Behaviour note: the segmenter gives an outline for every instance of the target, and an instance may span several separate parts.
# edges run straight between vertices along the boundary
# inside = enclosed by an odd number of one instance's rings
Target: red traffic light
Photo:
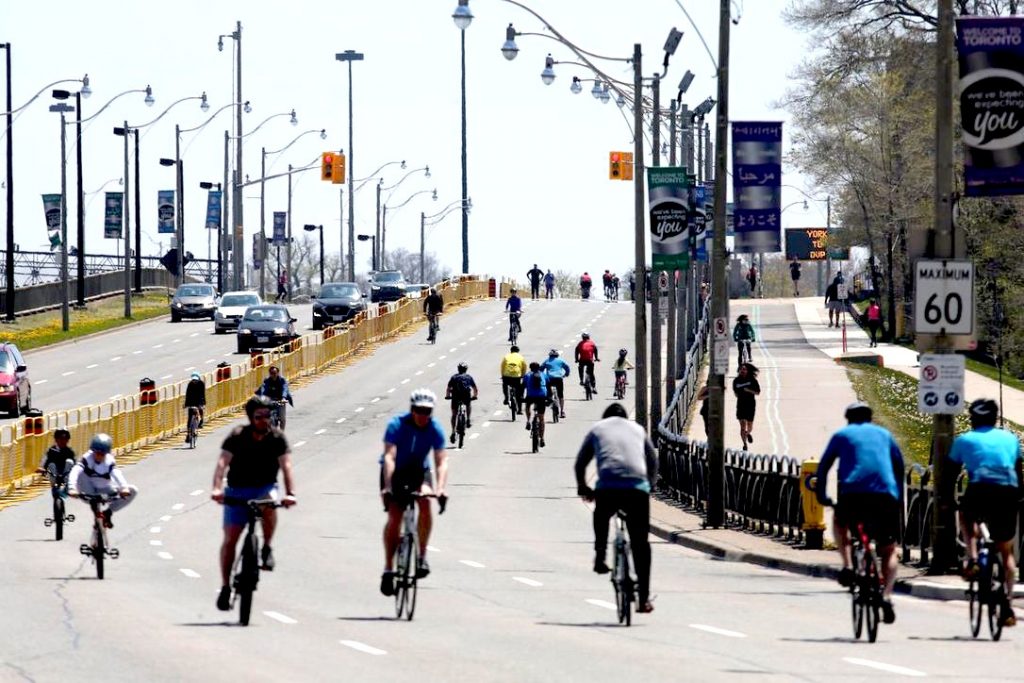
[[[326,154],[323,157],[323,163],[330,165],[334,164],[333,163],[333,159],[332,155]]]
[[[610,156],[611,161],[616,163],[620,161],[620,154],[617,152],[612,152]]]

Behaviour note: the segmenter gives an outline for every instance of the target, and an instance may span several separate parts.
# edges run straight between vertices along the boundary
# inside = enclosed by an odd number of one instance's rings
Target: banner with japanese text
[[[772,253],[781,251],[781,198],[782,122],[732,122],[734,220],[735,230],[734,253]]]
[[[122,236],[123,220],[123,212],[124,192],[106,192],[105,199],[104,237],[111,239],[120,239]]]
[[[646,169],[648,182],[648,194],[653,266],[654,272],[661,271],[686,270],[689,266],[689,240],[687,227],[689,206],[688,178],[685,167],[651,167]]]

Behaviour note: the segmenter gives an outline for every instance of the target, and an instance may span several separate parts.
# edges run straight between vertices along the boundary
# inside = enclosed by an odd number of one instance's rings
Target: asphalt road
[[[581,329],[588,329],[603,351],[597,400],[584,402],[576,386],[569,392],[568,419],[548,429],[546,449],[532,455],[522,421],[511,424],[501,405],[498,369],[507,325],[498,302],[475,304],[444,319],[437,346],[424,344],[425,329],[379,349],[367,359],[300,389],[287,426],[295,460],[299,505],[281,514],[274,573],[263,573],[249,628],[232,625],[237,616],[215,610],[220,509],[208,499],[212,469],[227,426],[203,434],[195,451],[172,446],[125,470],[141,492],[135,504],[117,515],[110,539],[122,552],[101,583],[76,549],[88,537],[83,515],[57,544],[42,523],[50,504],[44,496],[0,512],[0,585],[5,586],[0,622],[0,681],[115,680],[337,680],[510,681],[735,680],[755,673],[758,680],[843,680],[935,676],[959,680],[1020,680],[1023,639],[1011,630],[999,644],[968,641],[966,606],[898,598],[898,623],[883,629],[876,645],[851,641],[848,596],[830,581],[717,561],[673,545],[654,542],[655,613],[637,616],[631,629],[616,626],[609,581],[592,573],[590,510],[576,498],[571,466],[581,437],[607,404],[612,381],[608,365],[619,346],[632,347],[632,306],[558,301],[527,305],[521,344],[528,359],[540,359],[552,345],[570,351]],[[423,384],[441,393],[457,361],[466,359],[482,390],[465,450],[452,452],[449,511],[436,521],[430,556],[433,574],[422,583],[414,622],[393,620],[393,601],[378,594],[383,519],[376,484],[381,435],[387,418],[405,407],[409,390]]]

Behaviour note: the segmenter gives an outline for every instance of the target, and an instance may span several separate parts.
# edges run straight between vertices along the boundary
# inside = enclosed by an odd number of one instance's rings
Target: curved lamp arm
[[[424,218],[425,223],[433,225],[440,222],[443,218],[449,214],[462,209],[462,205],[465,203],[468,208],[472,209],[472,203],[471,198],[466,200],[457,200],[451,203],[438,212],[432,215],[425,215]]]
[[[424,167],[410,170],[397,182],[390,186],[382,186],[381,191],[392,191],[404,182],[408,178],[415,173],[422,171],[425,171],[426,177],[430,177],[429,165],[425,165]]]
[[[432,190],[422,190],[414,193],[408,197],[405,201],[398,205],[394,206],[384,206],[390,211],[395,211],[403,207],[409,203],[412,199],[419,195],[426,193],[432,193],[435,201],[436,201],[437,192],[436,188]]]
[[[606,56],[583,50],[567,39],[536,12],[525,5],[514,0],[503,0],[522,9],[541,21],[545,29],[549,30],[557,39],[578,54],[582,54],[597,59],[609,61],[631,63],[633,58],[626,58]]]
[[[400,164],[402,169],[404,169],[406,164],[405,159],[400,161],[393,161],[385,163],[377,169],[371,174],[361,179],[357,179],[353,182],[361,183],[353,190],[356,192],[364,185],[371,180],[375,179],[377,174],[385,168],[391,165]]]
[[[88,85],[88,75],[86,75],[81,79],[62,79],[49,84],[43,87],[24,104],[8,112],[0,112],[0,116],[5,116],[9,114],[15,114],[23,110],[29,106],[45,92],[54,86],[66,83],[79,82],[86,86]]]
[[[154,124],[161,120],[169,111],[177,105],[183,102],[195,100],[200,100],[204,103],[207,103],[207,97],[205,91],[199,96],[191,96],[180,99],[172,103],[159,115],[154,119],[144,124],[136,126],[128,126],[132,129],[140,129],[145,128]]]
[[[113,97],[97,111],[87,118],[77,120],[76,123],[87,123],[98,117],[101,114],[113,103],[120,98],[126,95],[136,93],[146,93],[148,101],[149,99],[152,104],[152,91],[151,87],[147,85],[145,89],[135,89],[127,90]]]
[[[297,120],[295,110],[293,109],[289,112],[283,112],[271,115],[266,118],[251,131],[241,136],[240,139],[244,139],[254,134],[264,125],[271,120],[277,118],[284,116],[290,116],[291,118],[292,125],[297,125]]]
[[[226,104],[214,112],[206,121],[199,125],[188,129],[181,129],[179,133],[186,133],[200,130],[208,124],[222,112],[229,108],[238,106],[240,103],[235,102],[235,103]],[[243,104],[248,105],[248,100]]]
[[[321,139],[326,139],[326,129],[310,129],[296,136],[294,139],[281,149],[270,151],[264,151],[264,155],[268,156],[283,153],[300,139],[306,135],[313,133],[321,133]]]

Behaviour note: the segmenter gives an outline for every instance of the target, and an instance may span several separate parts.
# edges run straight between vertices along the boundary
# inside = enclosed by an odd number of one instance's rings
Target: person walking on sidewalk
[[[977,541],[979,534],[977,523],[984,520],[1002,558],[1005,569],[1006,602],[1001,606],[1000,619],[1005,627],[1017,625],[1012,605],[1012,599],[1016,577],[1016,561],[1013,549],[1018,503],[1021,497],[1022,465],[1019,440],[1013,433],[996,427],[999,411],[996,401],[989,399],[979,399],[972,402],[968,409],[972,429],[956,438],[949,455],[950,462],[964,465],[967,471],[969,484],[960,504],[959,517],[963,537],[967,539],[968,560],[963,573],[968,580],[979,574]]]
[[[842,278],[841,274],[837,274],[826,290],[824,303],[829,313],[829,327],[833,327],[833,320],[835,328],[840,326],[840,317],[845,307],[845,301],[839,299],[839,286],[842,282]]]
[[[816,496],[822,505],[833,506],[827,495],[827,477],[832,465],[838,460],[838,493],[833,523],[836,544],[842,559],[842,567],[837,580],[846,588],[854,581],[851,553],[850,528],[862,523],[868,535],[875,540],[878,552],[881,557],[884,582],[882,608],[884,623],[891,624],[896,620],[891,599],[897,572],[896,541],[899,531],[904,463],[902,453],[890,432],[872,423],[872,409],[866,403],[856,402],[847,407],[845,414],[848,424],[831,437],[817,470]]]
[[[881,310],[876,299],[871,299],[865,314],[870,335],[870,347],[877,347],[877,335],[881,325]]]
[[[610,518],[620,510],[624,512],[637,576],[638,600],[637,612],[648,613],[654,610],[649,597],[650,585],[651,551],[649,542],[650,492],[657,480],[657,452],[643,427],[629,420],[627,412],[620,403],[611,403],[598,421],[585,437],[576,459],[575,470],[578,493],[586,502],[596,502],[593,517],[595,559],[593,568],[595,573],[606,574],[610,571],[606,561],[606,552]],[[586,469],[592,459],[596,460],[597,482],[593,490],[586,482]]]
[[[793,287],[794,297],[799,297],[799,282],[801,275],[801,264],[795,255],[789,265]]]
[[[748,443],[752,443],[752,426],[756,410],[756,397],[760,392],[760,387],[757,379],[758,369],[751,363],[747,362],[740,365],[738,376],[733,381],[732,387],[736,398],[736,417],[739,423],[740,433],[744,451],[748,450]]]

